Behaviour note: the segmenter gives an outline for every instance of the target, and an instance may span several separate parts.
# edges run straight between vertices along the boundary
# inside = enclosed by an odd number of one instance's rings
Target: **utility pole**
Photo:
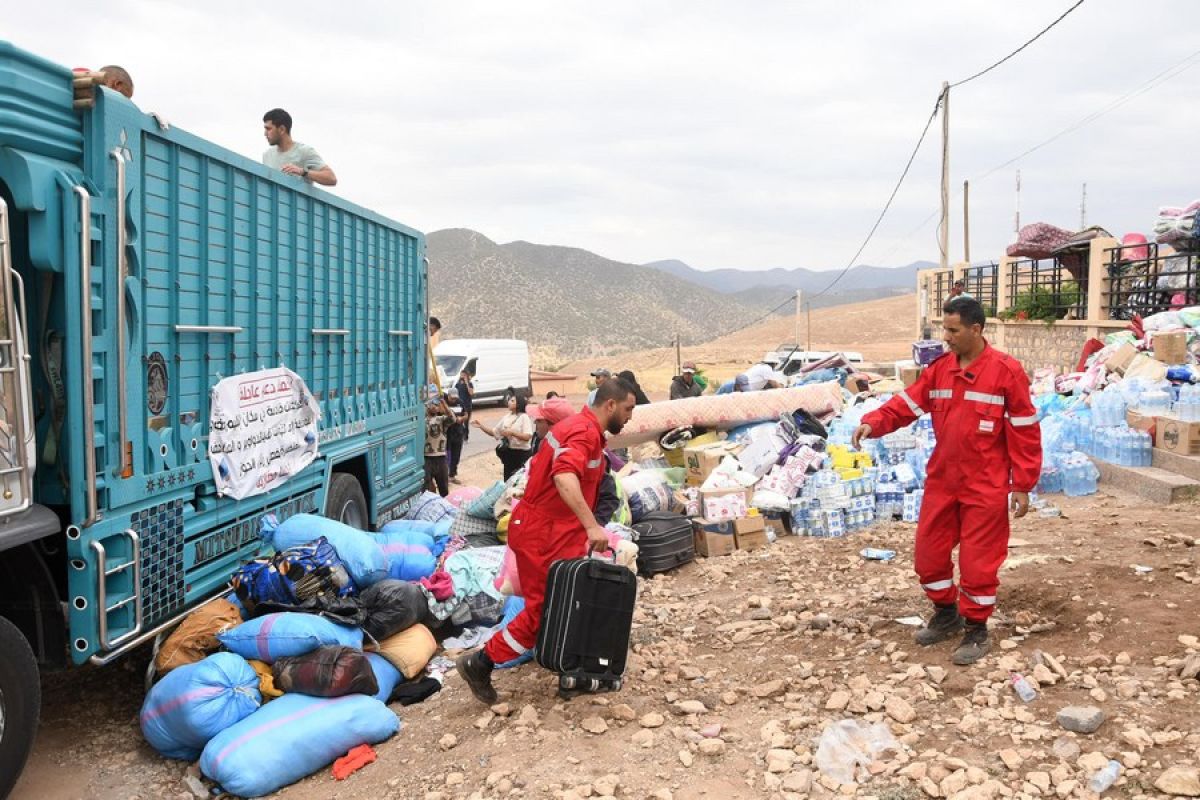
[[[680,374],[681,366],[681,341],[679,332],[676,330],[675,337],[676,370],[675,373],[676,375]]]
[[[1086,218],[1087,196],[1087,185],[1085,181],[1082,186],[1082,192],[1080,210],[1080,231],[1087,227]]]
[[[811,301],[807,306],[806,310],[807,322],[806,354],[806,361],[808,357],[808,354],[812,352],[811,331]]]
[[[940,250],[940,266],[942,270],[948,269],[949,223],[949,86],[948,82],[943,82],[942,95],[942,124],[943,144],[941,186],[941,226],[939,242]]]
[[[800,336],[801,330],[802,293],[802,289],[796,289],[796,296],[795,319],[795,343],[798,348],[801,340]]]
[[[964,231],[963,235],[964,251],[964,260],[969,267],[970,265],[969,221],[969,181],[964,180],[963,197]]]
[[[1020,227],[1020,207],[1021,185],[1021,173],[1019,169],[1016,171],[1015,194],[1015,212],[1014,233],[1019,233]]]

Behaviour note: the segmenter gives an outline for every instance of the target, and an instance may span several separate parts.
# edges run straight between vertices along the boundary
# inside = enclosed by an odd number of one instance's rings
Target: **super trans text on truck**
[[[259,554],[258,522],[264,513],[319,512],[366,529],[389,520],[422,488],[423,391],[426,377],[426,269],[422,234],[173,127],[165,130],[124,97],[100,87],[76,103],[72,72],[0,41],[0,798],[14,786],[34,738],[40,709],[39,668],[109,662],[168,629],[191,609],[218,594],[237,565]],[[297,375],[321,413],[313,461],[265,491],[237,499],[217,489],[209,454],[214,388],[229,377],[266,375],[282,367]]]

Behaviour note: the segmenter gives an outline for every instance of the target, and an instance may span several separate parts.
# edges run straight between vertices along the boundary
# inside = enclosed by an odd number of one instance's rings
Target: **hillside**
[[[868,361],[890,361],[908,357],[915,332],[916,294],[814,310],[811,314],[812,346],[813,350],[852,350],[861,352]],[[683,360],[692,360],[709,375],[720,381],[732,377],[781,343],[795,341],[796,327],[794,318],[773,317],[752,327],[701,345],[683,348]],[[650,391],[662,391],[668,387],[675,368],[675,354],[671,348],[657,348],[624,354],[616,358],[590,358],[564,366],[563,372],[584,376],[600,365],[614,370],[627,369],[634,371],[643,387]],[[808,333],[801,329],[801,341]]]
[[[884,287],[853,289],[845,292],[833,291],[806,302],[813,310],[910,294],[916,279],[911,283],[903,287]],[[753,287],[726,294],[732,299],[745,305],[761,308],[765,311],[776,307],[790,295],[794,295],[795,289],[787,286],[773,285],[766,285]],[[775,313],[781,316],[791,317],[795,312],[795,302],[783,305]]]
[[[782,287],[785,292],[800,289],[810,294],[824,290],[837,273],[832,270],[822,271],[800,268],[790,269],[746,270],[725,268],[710,270],[698,270],[681,261],[672,259],[652,262],[645,265],[707,288],[729,294],[766,287]],[[842,277],[826,297],[837,298],[837,302],[854,302],[863,298],[855,293],[864,290],[893,289],[910,290],[914,286],[917,271],[935,266],[934,262],[919,261],[902,267],[855,266]]]
[[[527,339],[534,350],[535,367],[557,366],[568,360],[667,345],[678,331],[686,345],[704,342],[759,315],[763,312],[716,292],[644,266],[615,262],[581,249],[517,242],[501,245],[476,232],[464,229],[449,229],[427,235],[430,264],[430,307],[443,323],[445,338],[510,337]]]

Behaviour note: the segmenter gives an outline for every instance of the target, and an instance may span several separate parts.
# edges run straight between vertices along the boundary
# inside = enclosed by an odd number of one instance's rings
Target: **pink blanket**
[[[843,402],[842,388],[835,380],[793,388],[697,397],[637,406],[630,421],[619,435],[610,440],[609,447],[620,448],[658,439],[662,434],[677,427],[690,426],[725,429],[751,422],[777,419],[781,414],[802,408],[818,417],[827,417],[841,410]]]

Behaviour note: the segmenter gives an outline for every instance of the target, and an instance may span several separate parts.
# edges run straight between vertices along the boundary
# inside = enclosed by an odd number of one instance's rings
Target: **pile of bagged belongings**
[[[146,740],[165,757],[199,761],[201,772],[228,793],[250,797],[268,794],[317,771],[357,748],[381,742],[400,730],[400,719],[387,705],[418,703],[439,691],[451,661],[438,650],[476,646],[523,608],[523,601],[496,588],[506,557],[504,522],[523,491],[523,475],[485,490],[465,487],[446,499],[427,492],[414,499],[404,518],[387,523],[377,532],[365,532],[320,516],[300,514],[281,520],[264,515],[259,533],[273,553],[243,565],[231,576],[232,591],[194,610],[155,651],[158,679],[146,696],[139,720]]]

